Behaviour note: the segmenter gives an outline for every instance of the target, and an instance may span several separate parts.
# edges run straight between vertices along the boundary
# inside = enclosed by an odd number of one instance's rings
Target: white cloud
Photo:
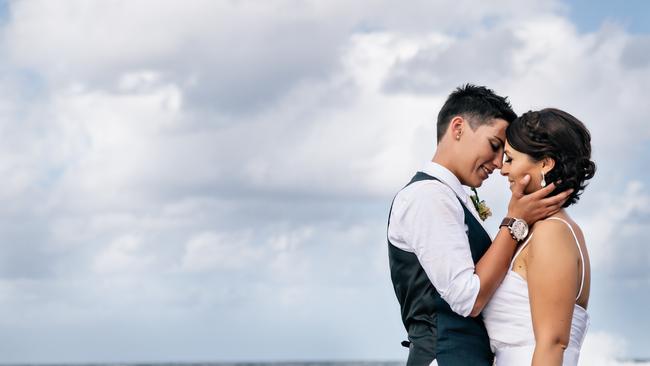
[[[129,273],[140,272],[144,270],[151,264],[152,260],[151,255],[142,249],[142,240],[136,236],[132,235],[126,235],[116,239],[112,242],[102,251],[98,254],[94,261],[93,270],[99,273]]]
[[[413,2],[410,7],[392,2],[319,2],[110,1],[106,2],[30,0],[11,3],[0,46],[7,56],[1,63],[0,100],[1,243],[0,310],[6,313],[24,312],[12,327],[43,327],[44,335],[65,325],[103,344],[118,332],[115,325],[135,324],[144,331],[137,336],[171,342],[169,329],[213,328],[204,339],[228,340],[234,329],[291,323],[291,332],[309,333],[311,344],[331,344],[327,354],[299,341],[291,350],[304,357],[374,355],[379,343],[385,358],[401,358],[403,351],[393,339],[402,331],[387,272],[384,226],[391,196],[434,151],[436,113],[452,87],[468,81],[487,84],[510,98],[518,111],[552,105],[565,109],[583,119],[591,129],[599,172],[576,210],[590,246],[594,268],[605,265],[643,268],[612,250],[609,242],[640,235],[646,216],[627,223],[637,213],[647,214],[646,176],[631,177],[648,156],[643,147],[650,137],[647,125],[648,65],[637,50],[646,46],[646,40],[609,26],[585,35],[578,32],[558,2],[539,1],[523,5],[511,0],[479,4],[470,0]],[[619,342],[608,333],[594,333],[586,345],[582,364],[621,355]],[[495,211],[494,228],[510,194],[504,181],[493,178],[481,192]],[[359,349],[337,343],[359,324],[375,334]],[[79,349],[77,340],[61,336],[58,349]],[[173,347],[154,347],[157,357],[173,359]],[[263,343],[284,352],[282,333]],[[13,359],[25,362],[32,339],[24,338],[22,351]],[[143,350],[126,347],[121,357],[144,358]],[[234,345],[231,357],[251,356]],[[210,344],[200,354],[219,358]],[[637,245],[631,255],[643,258],[644,249]],[[86,329],[102,329],[102,336]]]
[[[582,227],[589,249],[592,266],[604,270],[615,271],[619,269],[636,270],[641,273],[645,271],[648,265],[649,252],[643,242],[636,243],[632,241],[626,245],[626,250],[622,250],[618,243],[618,238],[625,237],[639,240],[644,236],[642,228],[646,228],[650,217],[650,195],[646,194],[642,183],[637,181],[630,181],[622,192],[610,193],[602,193],[597,197],[598,205],[589,215],[583,218]],[[641,261],[636,263],[626,254],[631,252]]]
[[[629,364],[618,360],[624,356],[626,345],[623,338],[604,332],[595,332],[591,331],[587,335],[581,350],[579,365],[592,366],[622,366]]]
[[[249,268],[254,268],[259,265],[257,262],[262,259],[263,251],[255,248],[251,246],[250,241],[247,235],[239,236],[230,236],[219,234],[212,232],[204,232],[194,236],[187,242],[181,264],[181,268],[186,271],[195,272],[217,270],[235,270]]]

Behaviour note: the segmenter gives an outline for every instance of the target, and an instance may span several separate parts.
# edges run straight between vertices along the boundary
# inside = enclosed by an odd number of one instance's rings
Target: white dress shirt
[[[450,306],[452,310],[462,316],[469,316],[480,290],[480,279],[475,273],[475,268],[472,258],[467,233],[468,229],[464,222],[464,212],[459,199],[478,220],[482,224],[469,196],[456,176],[442,165],[428,161],[421,171],[440,180],[425,180],[416,182],[403,189],[397,194],[393,203],[388,230],[388,237],[391,243],[398,248],[415,254],[431,282],[440,295]]]

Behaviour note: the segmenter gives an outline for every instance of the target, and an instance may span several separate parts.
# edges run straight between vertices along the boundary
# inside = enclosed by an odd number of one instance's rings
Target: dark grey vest
[[[392,281],[401,309],[402,320],[408,333],[409,342],[403,342],[404,345],[409,344],[409,357],[406,365],[427,365],[436,358],[439,366],[492,366],[493,356],[489,346],[489,339],[481,317],[463,317],[453,312],[448,304],[443,300],[430,281],[415,254],[397,248],[389,242],[389,261]],[[464,212],[472,258],[475,265],[491,245],[491,239],[474,216],[461,202]],[[439,180],[419,171],[407,185],[423,180]]]

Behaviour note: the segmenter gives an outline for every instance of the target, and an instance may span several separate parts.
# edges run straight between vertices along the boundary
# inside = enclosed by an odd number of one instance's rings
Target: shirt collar
[[[455,175],[447,168],[437,163],[428,160],[421,171],[438,179],[451,188],[455,195],[461,199],[476,219],[484,228],[492,240],[494,240],[494,236],[490,233],[484,225],[470,199],[469,195]]]
[[[458,197],[467,205],[469,197],[468,193],[464,190],[462,185],[458,178],[448,169],[442,165],[431,161],[427,161],[421,171],[440,180],[451,188]]]

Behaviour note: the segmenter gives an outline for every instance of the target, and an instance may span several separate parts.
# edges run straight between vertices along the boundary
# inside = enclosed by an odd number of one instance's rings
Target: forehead
[[[510,142],[506,140],[504,150],[506,154],[511,155],[519,155],[524,154],[517,150],[508,143]]]

